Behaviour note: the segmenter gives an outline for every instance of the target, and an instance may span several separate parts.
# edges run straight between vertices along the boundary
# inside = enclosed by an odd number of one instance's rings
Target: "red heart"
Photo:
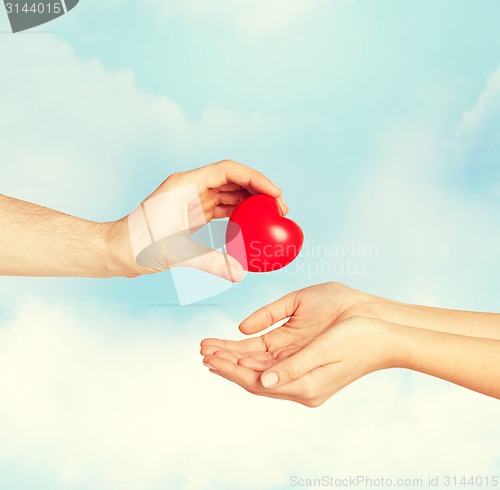
[[[277,200],[267,195],[259,194],[248,198],[237,206],[230,218],[226,233],[226,244],[227,252],[241,263],[244,269],[251,272],[266,272],[273,271],[283,268],[295,259],[302,248],[304,237],[302,230],[296,222],[284,217]]]

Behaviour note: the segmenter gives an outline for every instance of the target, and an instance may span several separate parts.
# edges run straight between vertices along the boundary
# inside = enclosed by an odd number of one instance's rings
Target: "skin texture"
[[[204,362],[212,372],[238,384],[251,393],[276,398],[291,400],[310,407],[317,407],[341,389],[361,377],[372,372],[395,367],[411,369],[443,379],[493,397],[500,398],[500,314],[466,312],[403,304],[366,294],[336,283],[328,283],[296,291],[256,311],[241,323],[240,330],[247,335],[261,332],[280,320],[288,319],[283,325],[260,336],[240,341],[205,339],[200,346]]]
[[[131,249],[128,226],[128,216],[116,221],[100,223],[85,220],[34,204],[0,195],[0,275],[21,276],[53,276],[108,277],[121,276],[132,277],[155,272],[160,269],[142,269],[136,262]],[[256,193],[267,194],[277,199],[285,214],[288,209],[282,198],[280,189],[261,173],[244,165],[229,160],[225,160],[198,169],[172,174],[147,198],[190,183],[197,186],[206,222],[230,216],[239,202]],[[227,256],[209,251],[199,259],[186,264],[236,282],[244,276],[241,266],[229,257],[232,273],[227,277]],[[168,219],[169,210],[165,210],[165,219]]]

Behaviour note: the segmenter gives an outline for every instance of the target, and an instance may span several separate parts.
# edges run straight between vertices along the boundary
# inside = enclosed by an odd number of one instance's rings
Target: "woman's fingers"
[[[249,339],[245,339],[241,341],[235,341],[212,338],[206,338],[201,343],[201,355],[208,355],[210,350],[213,352],[220,349],[228,351],[240,351],[245,353],[266,352],[266,346],[261,336]]]
[[[292,316],[296,308],[295,299],[297,294],[296,292],[292,292],[272,303],[257,310],[244,320],[241,323],[239,327],[240,331],[248,335],[259,332],[269,327],[279,321]]]
[[[309,344],[294,354],[279,361],[262,373],[260,380],[262,384],[265,388],[282,386],[300,378],[307,374],[316,368],[321,366],[330,362],[329,349],[321,335],[315,339]]]
[[[246,356],[239,359],[238,364],[253,370],[257,372],[262,372],[272,367],[277,361],[271,358],[263,359],[259,359],[255,357]]]
[[[250,352],[248,353],[240,351],[234,350],[226,350],[216,346],[212,345],[213,346],[207,346],[202,348],[202,355],[212,355],[218,357],[222,357],[231,361],[237,363],[242,360],[248,358],[253,360],[259,363],[263,363],[269,361],[275,362],[272,355],[267,352]],[[270,366],[272,364],[265,364]],[[251,367],[250,365],[247,367]]]
[[[259,376],[260,374],[248,368],[239,365],[227,359],[211,355],[209,355],[204,357],[203,363],[210,368],[215,370],[223,376],[230,380],[251,391],[257,387],[259,383]]]
[[[278,351],[275,359],[280,361],[291,356],[301,349],[301,347],[295,345],[291,347],[286,347]]]
[[[285,385],[272,388],[264,388],[260,381],[260,373],[253,370],[245,366],[235,364],[228,360],[223,358],[212,356],[206,356],[204,359],[204,364],[217,374],[239,385],[246,390],[254,394],[267,397],[291,400],[309,406],[317,406],[317,394],[319,391],[316,385],[313,374],[310,373],[299,379]]]
[[[217,350],[213,352],[214,356],[228,360],[234,363],[236,365],[241,357],[241,353],[230,352],[223,350]]]

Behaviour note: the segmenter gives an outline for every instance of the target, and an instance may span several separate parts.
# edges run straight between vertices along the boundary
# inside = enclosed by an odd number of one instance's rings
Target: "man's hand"
[[[266,177],[258,171],[231,161],[222,161],[199,169],[174,174],[169,177],[131,214],[119,220],[106,223],[97,223],[85,220],[34,204],[0,195],[0,275],[107,277],[122,276],[131,277],[166,269],[175,265],[188,265],[236,281],[242,278],[243,272],[240,264],[232,258],[203,246],[191,240],[191,234],[212,219],[228,217],[240,202],[255,193],[263,193],[277,198],[285,214],[288,210],[281,197],[281,191]],[[130,229],[131,217],[139,224],[139,232]],[[148,223],[146,227],[141,227],[141,219]],[[142,264],[136,260],[141,251]]]
[[[229,217],[239,203],[254,194],[263,193],[276,198],[285,213],[289,211],[281,196],[281,191],[266,177],[256,170],[232,161],[223,161],[186,172],[176,173],[167,178],[137,209],[117,223],[118,232],[112,248],[120,252],[119,258],[127,272],[123,275],[132,276],[160,271],[179,265],[192,267],[224,278],[236,282],[243,278],[243,270],[241,264],[232,257],[214,250],[191,239],[191,234],[214,219]]]

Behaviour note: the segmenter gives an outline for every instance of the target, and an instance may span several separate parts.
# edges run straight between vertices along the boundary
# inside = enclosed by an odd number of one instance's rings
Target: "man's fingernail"
[[[264,387],[267,388],[271,387],[277,384],[279,380],[278,376],[276,372],[265,373],[261,378],[261,382]]]
[[[284,215],[287,213],[288,209],[289,209],[287,205],[281,197],[278,201],[277,201],[281,211],[281,214]]]
[[[231,264],[227,264],[226,266],[226,270],[224,273],[224,278],[232,282],[237,282],[241,280],[241,269],[236,266]]]

